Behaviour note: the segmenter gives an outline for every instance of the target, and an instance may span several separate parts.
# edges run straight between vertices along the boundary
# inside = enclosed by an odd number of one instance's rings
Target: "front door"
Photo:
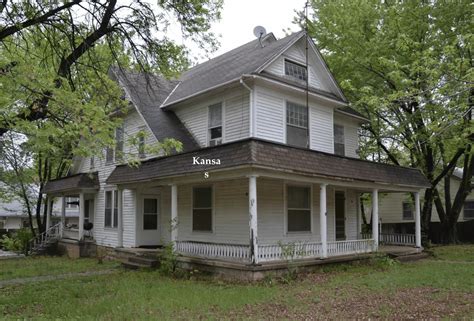
[[[156,195],[144,195],[141,199],[141,211],[140,220],[138,220],[138,233],[139,231],[138,239],[140,240],[139,245],[142,246],[155,246],[160,244],[160,226],[159,222],[160,212],[160,198]]]
[[[343,192],[337,191],[335,195],[335,220],[336,240],[344,240],[346,239],[345,230],[345,193]]]

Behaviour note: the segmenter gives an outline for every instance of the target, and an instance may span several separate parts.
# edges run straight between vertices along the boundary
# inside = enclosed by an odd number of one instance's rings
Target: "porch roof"
[[[120,184],[135,183],[160,179],[172,176],[178,176],[215,170],[228,169],[245,166],[274,170],[338,180],[351,180],[420,188],[429,187],[429,182],[418,169],[379,163],[301,148],[286,145],[253,138],[247,139],[185,153],[155,158],[145,161],[138,167],[130,167],[126,165],[117,166],[107,179],[107,184]],[[201,159],[220,159],[220,164],[197,165],[193,164],[195,156]]]
[[[42,190],[43,193],[50,194],[60,193],[67,192],[76,191],[84,189],[99,189],[99,181],[97,171],[92,173],[81,173],[73,175],[58,179],[52,180],[46,183]]]

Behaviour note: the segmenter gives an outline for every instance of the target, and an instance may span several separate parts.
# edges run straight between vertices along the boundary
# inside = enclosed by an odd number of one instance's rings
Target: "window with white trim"
[[[308,148],[309,143],[308,126],[308,108],[305,106],[297,104],[291,102],[287,102],[286,107],[286,122],[287,126],[286,128],[287,144],[289,145],[301,147]]]
[[[406,220],[412,220],[414,219],[413,208],[413,204],[410,202],[404,202],[402,203],[403,213],[403,219]]]
[[[145,145],[145,137],[144,135],[140,135],[138,138],[138,153],[140,158],[146,158]]]
[[[69,209],[75,209],[79,207],[79,198],[75,197],[66,197],[66,201],[65,199],[66,204],[66,208]]]
[[[208,135],[209,139],[208,146],[214,146],[222,143],[223,128],[222,125],[222,103],[212,104],[209,108]]]
[[[193,231],[199,231],[212,232],[213,228],[212,223],[212,214],[213,210],[212,203],[212,197],[213,191],[212,187],[193,187],[193,208],[192,227]]]
[[[118,191],[116,190],[109,190],[105,191],[105,203],[104,222],[104,226],[110,228],[117,228],[118,226]]]
[[[287,185],[287,232],[311,232],[311,188],[303,186],[293,186]]]
[[[474,219],[474,201],[470,200],[471,201],[465,201],[464,206],[464,218],[467,219]]]
[[[158,199],[154,198],[144,198],[143,203],[144,208],[143,215],[143,229],[146,230],[156,230],[158,227]]]
[[[342,156],[345,156],[345,143],[344,130],[344,126],[336,124],[334,124],[334,154]]]
[[[305,81],[307,80],[307,67],[301,64],[285,59],[285,75],[294,78],[298,80]]]

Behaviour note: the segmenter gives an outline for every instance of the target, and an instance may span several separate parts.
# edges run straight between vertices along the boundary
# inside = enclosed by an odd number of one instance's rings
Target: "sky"
[[[219,39],[221,44],[220,48],[209,56],[211,58],[215,57],[243,44],[255,39],[253,32],[254,27],[258,25],[262,26],[266,29],[267,33],[273,32],[278,39],[285,36],[284,30],[298,31],[299,27],[292,22],[295,15],[295,10],[303,10],[306,0],[224,0],[224,3],[221,20],[213,25],[211,30],[217,35],[220,35]],[[192,44],[188,41],[182,42],[182,39],[175,39],[184,44],[191,49],[191,56],[195,57],[201,62],[206,60]]]

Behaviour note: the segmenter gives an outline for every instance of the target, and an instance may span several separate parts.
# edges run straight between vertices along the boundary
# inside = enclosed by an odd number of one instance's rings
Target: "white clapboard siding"
[[[249,94],[241,95],[228,99],[225,102],[225,121],[224,128],[225,126],[224,138],[225,142],[229,142],[245,138],[249,136]]]
[[[123,192],[123,247],[134,247],[136,244],[136,192],[133,190],[124,189]]]
[[[256,87],[255,91],[256,99],[256,137],[264,139],[284,143],[285,143],[284,128],[286,120],[285,119],[285,101],[284,97],[276,92],[269,91],[261,87]]]
[[[224,120],[223,122],[224,142],[245,138],[249,136],[249,91],[242,86],[230,89],[218,95],[210,96],[204,99],[181,106],[174,109],[176,114],[201,147],[207,146],[208,116],[208,106],[221,102],[223,103],[223,114]]]
[[[310,147],[311,149],[330,153],[334,153],[333,120],[333,111],[331,108],[325,107],[320,104],[311,104],[309,109],[310,125]]]
[[[359,136],[358,131],[359,125],[358,121],[347,117],[335,114],[334,117],[334,123],[340,125],[344,127],[344,132],[345,154],[347,156],[357,158],[359,157],[357,153],[359,146]]]

